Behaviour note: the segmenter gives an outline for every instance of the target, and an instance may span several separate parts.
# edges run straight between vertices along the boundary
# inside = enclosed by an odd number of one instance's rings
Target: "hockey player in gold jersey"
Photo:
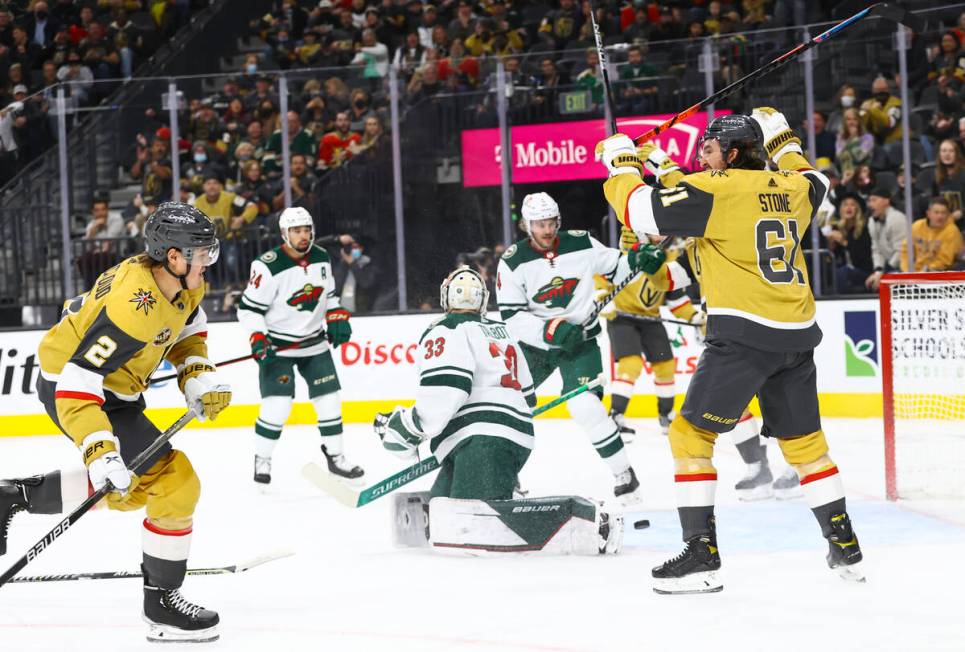
[[[707,342],[680,412],[670,426],[669,439],[674,460],[677,502],[686,548],[681,554],[653,570],[654,590],[661,593],[721,591],[714,510],[717,474],[711,460],[717,435],[732,429],[755,393],[759,397],[766,433],[777,438],[786,459],[797,470],[807,500],[829,545],[828,564],[846,579],[863,579],[857,565],[863,558],[846,511],[843,484],[831,458],[820,422],[813,351],[821,339],[800,240],[827,192],[828,182],[803,156],[800,142],[781,113],[764,107],[751,116],[733,115],[718,117],[707,129],[699,148],[705,171],[685,176],[675,187],[657,190],[641,181],[642,163],[630,138],[615,134],[601,143],[597,150],[610,174],[603,191],[622,223],[639,234],[696,237],[696,264],[701,270],[702,290],[707,307]],[[768,172],[760,146],[780,169]]]
[[[6,531],[13,515],[19,511],[49,514],[72,510],[94,490],[109,482],[117,490],[107,495],[107,507],[124,511],[146,509],[142,530],[145,621],[149,624],[149,641],[217,640],[218,613],[189,603],[179,592],[185,574],[192,529],[192,516],[200,494],[200,482],[185,454],[166,444],[139,468],[128,469],[126,465],[157,439],[161,432],[146,418],[144,395],[151,374],[165,359],[177,367],[179,387],[198,419],[215,419],[231,400],[230,388],[219,380],[207,355],[205,314],[200,304],[204,294],[204,270],[218,259],[219,243],[211,220],[187,204],[162,203],[145,223],[146,254],[134,256],[103,272],[88,292],[67,302],[61,319],[42,339],[38,354],[41,370],[37,393],[51,419],[80,449],[87,472],[59,471],[21,480],[0,481],[0,553],[4,552]]]

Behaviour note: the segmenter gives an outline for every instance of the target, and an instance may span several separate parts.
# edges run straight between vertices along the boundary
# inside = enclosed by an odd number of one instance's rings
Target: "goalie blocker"
[[[613,514],[605,510],[602,504],[578,496],[556,496],[528,499],[498,500],[474,500],[437,497],[430,500],[428,492],[395,494],[393,504],[393,538],[395,545],[402,547],[430,547],[438,551],[474,554],[479,553],[534,552],[577,555],[616,554],[622,549],[624,523],[622,514]]]

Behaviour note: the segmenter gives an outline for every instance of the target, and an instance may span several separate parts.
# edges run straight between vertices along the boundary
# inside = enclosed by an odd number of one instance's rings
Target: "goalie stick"
[[[363,489],[354,488],[346,484],[314,463],[306,464],[301,471],[305,478],[330,495],[343,505],[353,508],[361,507],[439,468],[440,464],[435,456],[431,456],[410,466],[375,484]],[[580,394],[603,385],[603,376],[601,375],[592,381],[570,391],[542,406],[533,410],[534,417],[547,411],[567,401]]]
[[[140,571],[105,571],[99,572],[52,574],[14,577],[9,583],[26,583],[72,581],[139,578],[144,577]],[[240,573],[269,562],[291,556],[296,553],[291,549],[280,549],[263,555],[257,556],[238,564],[226,566],[207,568],[187,569],[186,576],[218,575]]]
[[[29,563],[61,536],[85,514],[89,511],[114,488],[109,479],[104,486],[91,495],[72,512],[63,519],[39,541],[30,548],[27,553],[5,571],[0,577],[0,588],[8,582]],[[195,418],[194,410],[190,409],[160,435],[139,455],[126,466],[130,469],[136,469],[155,454],[163,445]]]

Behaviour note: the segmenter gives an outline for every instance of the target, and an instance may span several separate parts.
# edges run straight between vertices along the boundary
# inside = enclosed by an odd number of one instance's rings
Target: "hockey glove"
[[[632,174],[641,175],[643,166],[637,155],[636,147],[631,139],[624,134],[615,134],[598,143],[595,151],[597,160],[601,160],[606,167],[611,177],[618,174]]]
[[[326,313],[326,337],[333,347],[337,347],[351,339],[352,329],[349,321],[351,314],[346,310],[342,308],[330,310]]]
[[[706,337],[707,321],[707,315],[703,310],[697,309],[688,321],[699,328],[696,329],[696,334],[695,338],[698,343],[703,343]]]
[[[654,142],[646,142],[636,150],[638,156],[644,163],[647,169],[656,176],[658,180],[668,173],[680,170],[679,166]]]
[[[214,366],[206,359],[195,356],[189,356],[180,370],[178,376],[178,383],[185,397],[188,408],[192,409],[200,422],[209,418],[214,421],[220,413],[230,402],[232,393],[229,384],[220,383],[216,375]]]
[[[561,318],[556,318],[547,321],[544,326],[543,333],[543,338],[546,343],[559,348],[565,351],[569,351],[574,349],[584,342],[584,331],[580,326],[570,323]]]
[[[770,159],[777,163],[783,155],[790,152],[803,153],[800,139],[789,126],[785,116],[777,110],[770,107],[758,107],[753,110],[751,117],[760,125],[763,135],[765,152]]]
[[[255,332],[250,335],[249,341],[253,357],[256,362],[261,363],[271,359],[275,356],[275,351],[268,337],[263,332]]]
[[[109,481],[116,491],[125,494],[132,488],[132,473],[127,468],[120,454],[118,441],[110,431],[98,431],[88,435],[82,443],[84,459],[88,472],[90,482],[95,491],[100,490]]]
[[[383,447],[393,454],[406,460],[414,460],[418,458],[418,447],[425,438],[419,431],[419,419],[414,407],[411,411],[399,406],[394,409],[392,413],[378,413],[373,423],[373,428],[382,441]]]
[[[656,273],[666,261],[666,254],[664,250],[653,244],[640,242],[632,246],[627,254],[629,266],[634,271],[642,272],[649,275]]]

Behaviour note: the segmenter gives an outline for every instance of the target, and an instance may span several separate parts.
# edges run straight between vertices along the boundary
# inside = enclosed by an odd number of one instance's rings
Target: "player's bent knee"
[[[670,424],[668,436],[673,457],[677,459],[695,458],[700,459],[710,459],[713,455],[714,444],[718,434],[695,426],[678,414]]]
[[[822,430],[793,438],[782,438],[777,441],[787,462],[796,467],[803,465],[810,465],[827,456],[829,450],[825,436]]]
[[[327,416],[341,416],[341,408],[340,393],[337,391],[313,398],[311,400],[317,415],[320,419]]]
[[[643,370],[643,362],[641,356],[624,356],[617,361],[617,378],[629,382],[635,382],[640,376]]]
[[[181,523],[190,521],[200,496],[201,488],[200,481],[190,461],[183,452],[176,450],[169,455],[163,470],[154,479],[151,486],[151,495],[147,502],[147,517],[162,527],[172,522]]]
[[[673,384],[675,380],[676,366],[676,361],[672,358],[667,360],[652,363],[652,368],[655,382],[665,384]]]
[[[267,424],[281,428],[289,416],[293,402],[293,398],[285,396],[269,396],[262,399],[259,411],[259,419]]]

